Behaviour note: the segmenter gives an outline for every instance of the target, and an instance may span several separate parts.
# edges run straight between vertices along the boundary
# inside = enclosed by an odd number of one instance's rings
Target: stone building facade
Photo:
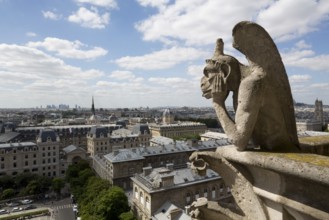
[[[0,175],[10,175],[14,176],[20,173],[27,172],[35,173],[36,174],[50,177],[59,176],[60,174],[60,141],[58,135],[52,130],[46,129],[40,131],[39,135],[37,138],[36,143],[30,142],[25,142],[5,144],[0,144]]]
[[[42,129],[36,139],[36,142],[24,142],[0,144],[0,176],[5,175],[14,176],[18,174],[28,172],[44,176],[53,177],[64,176],[66,170],[69,165],[81,159],[86,159],[86,151],[79,147],[69,146],[67,148],[61,149],[60,138],[54,130],[48,129]]]
[[[165,167],[153,169],[152,167],[143,167],[143,173],[137,174],[132,178],[133,184],[133,197],[132,201],[133,205],[133,210],[138,220],[146,220],[153,219],[152,217],[161,206],[169,201],[173,204],[182,209],[192,204],[193,201],[201,197],[205,197],[209,200],[214,201],[218,201],[221,199],[227,199],[231,197],[230,190],[225,185],[221,177],[217,173],[212,170],[208,169],[205,176],[201,176],[197,174],[189,168],[174,170],[172,164],[167,164]]]
[[[21,139],[21,141],[28,142],[34,142],[40,131],[44,129],[51,129],[53,130],[59,135],[60,139],[60,145],[61,149],[72,144],[76,146],[81,147],[86,149],[87,147],[87,134],[90,132],[91,128],[95,126],[96,125],[66,125],[64,126],[58,126],[36,127],[22,127],[16,128],[16,132],[20,133]],[[121,128],[121,125],[110,124],[106,124],[101,126],[107,128],[108,132],[110,133],[114,130]]]
[[[96,126],[92,127],[90,131],[87,136],[87,149],[88,153],[92,156],[99,155],[104,155],[110,153],[115,150],[119,149],[134,148],[142,146],[149,146],[149,140],[151,139],[151,135],[147,125],[135,125],[131,131],[125,129],[129,133],[122,131],[120,134],[118,133],[111,134],[106,127]]]
[[[162,167],[169,163],[173,164],[174,169],[186,168],[189,161],[189,156],[195,151],[214,150],[218,147],[227,145],[227,141],[222,140],[210,141],[192,143],[179,141],[169,144],[146,147],[142,147],[127,149],[119,149],[105,155],[96,155],[92,156],[92,160],[93,168],[100,177],[108,180],[115,185],[119,186],[126,190],[132,189],[132,183],[130,178],[136,173],[141,173],[143,172],[142,168],[149,166],[155,168]]]
[[[199,135],[204,133],[207,129],[206,125],[202,123],[194,122],[181,122],[183,123],[171,124],[150,124],[149,126],[153,137],[156,136],[162,136],[171,138],[187,136],[188,135]]]

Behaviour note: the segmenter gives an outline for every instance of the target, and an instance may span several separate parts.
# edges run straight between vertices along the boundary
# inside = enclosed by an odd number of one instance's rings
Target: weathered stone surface
[[[233,57],[223,53],[224,42],[219,38],[216,43],[216,48],[213,57],[207,60],[204,70],[204,76],[201,81],[201,87],[204,97],[213,99],[214,107],[221,124],[226,134],[240,150],[245,150],[249,141],[252,139],[254,147],[259,147],[262,149],[271,151],[292,152],[298,151],[298,143],[295,118],[294,113],[293,101],[287,75],[279,53],[275,44],[267,32],[260,26],[251,22],[240,22],[233,28],[233,46],[245,55],[250,65],[245,66]],[[236,111],[235,121],[230,118],[226,110],[225,101],[231,91],[233,94],[233,105]]]
[[[235,219],[290,220],[329,219],[329,207],[328,203],[329,193],[329,158],[317,155],[299,153],[299,145],[297,135],[292,96],[286,72],[279,53],[273,41],[267,32],[259,25],[249,22],[240,22],[233,28],[233,46],[245,55],[250,65],[245,66],[233,57],[223,53],[224,42],[220,39],[217,40],[215,52],[212,59],[206,60],[207,65],[204,69],[204,76],[201,81],[201,87],[204,97],[208,99],[212,98],[217,115],[226,134],[233,142],[235,146],[220,147],[214,152],[195,152],[191,155],[192,167],[199,172],[205,172],[208,166],[222,176],[226,185],[230,187],[238,208],[229,208],[223,207],[216,202],[200,199],[192,205],[192,219]],[[230,92],[233,92],[233,105],[236,112],[235,121],[230,118],[226,109],[225,102]],[[245,151],[250,140],[252,141],[252,149]]]
[[[250,151],[240,152],[233,146],[220,147],[214,152],[196,152],[189,158],[193,161],[196,157],[199,160],[203,159],[211,168],[222,175],[226,185],[230,186],[233,195],[237,204],[242,211],[242,214],[228,210],[220,206],[215,202],[210,201],[205,205],[198,207],[200,218],[194,219],[222,219],[215,217],[223,215],[232,219],[246,219],[291,220],[300,219],[304,220],[315,219],[329,219],[329,206],[328,202],[329,194],[329,157],[312,154],[292,153],[282,153]]]

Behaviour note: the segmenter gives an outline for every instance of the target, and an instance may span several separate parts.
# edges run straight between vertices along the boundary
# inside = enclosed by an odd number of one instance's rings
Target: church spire
[[[94,99],[92,95],[92,106],[91,110],[93,115],[95,115],[95,110],[94,103]]]

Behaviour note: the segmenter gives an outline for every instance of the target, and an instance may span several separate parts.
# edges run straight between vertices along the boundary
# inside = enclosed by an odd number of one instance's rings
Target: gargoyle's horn
[[[225,54],[223,53],[224,47],[224,43],[222,39],[220,37],[218,40],[217,38],[215,50],[213,55],[212,60],[218,60],[220,55],[221,55]]]

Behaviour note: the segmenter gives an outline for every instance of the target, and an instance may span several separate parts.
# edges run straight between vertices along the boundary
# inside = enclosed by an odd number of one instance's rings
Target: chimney
[[[162,186],[165,187],[169,187],[174,185],[174,174],[170,174],[166,175],[163,175],[161,178]]]
[[[146,167],[143,167],[143,174],[144,176],[148,176],[152,171],[152,167],[150,166]]]
[[[173,165],[175,164],[171,163],[167,163],[169,164],[166,164],[166,168],[170,170],[171,171],[173,171]]]
[[[178,208],[171,210],[169,214],[170,216],[169,220],[170,219],[173,220],[178,219],[178,217],[182,214],[182,210]]]

